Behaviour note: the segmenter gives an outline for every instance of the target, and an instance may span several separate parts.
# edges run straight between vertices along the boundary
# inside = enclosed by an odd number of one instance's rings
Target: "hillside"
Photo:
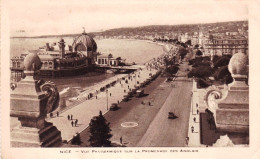
[[[213,33],[221,33],[237,31],[240,29],[248,30],[248,21],[233,21],[231,22],[221,22],[215,23],[195,24],[173,25],[155,25],[136,27],[120,28],[112,29],[101,32],[94,32],[88,33],[89,35],[94,37],[97,36],[134,36],[139,35],[137,36],[152,35],[159,35],[157,36],[171,35],[173,36],[182,33],[187,33],[192,34],[195,32],[202,32],[206,33],[206,32],[210,31]],[[64,34],[62,35],[49,35],[30,37],[33,38],[37,38],[56,37],[74,37],[78,35],[79,34]]]

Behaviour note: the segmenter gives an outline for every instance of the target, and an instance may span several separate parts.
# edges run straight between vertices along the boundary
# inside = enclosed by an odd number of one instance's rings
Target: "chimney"
[[[49,43],[46,43],[46,51],[50,51],[50,47]]]
[[[59,45],[60,51],[60,58],[64,58],[65,56],[65,44],[64,39],[61,39],[59,43],[58,41]]]

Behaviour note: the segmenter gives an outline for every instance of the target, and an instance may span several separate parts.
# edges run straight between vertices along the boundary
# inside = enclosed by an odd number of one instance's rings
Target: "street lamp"
[[[107,102],[107,111],[108,109],[108,90],[106,90]]]

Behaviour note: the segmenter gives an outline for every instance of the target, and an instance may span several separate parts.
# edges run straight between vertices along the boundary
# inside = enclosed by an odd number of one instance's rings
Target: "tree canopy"
[[[89,125],[90,137],[88,141],[89,141],[91,146],[94,147],[109,147],[111,146],[111,142],[110,139],[112,136],[110,126],[109,128],[110,123],[108,123],[102,114],[102,113],[100,110],[99,116],[93,117]]]
[[[179,54],[182,60],[187,54],[188,52],[188,50],[183,47],[180,47],[179,50]]]
[[[190,45],[191,47],[192,43],[191,45],[191,40],[187,40],[185,43],[186,45]]]
[[[172,65],[167,67],[166,66],[165,72],[167,75],[168,76],[172,76],[178,72],[179,68],[177,65]]]
[[[214,62],[214,68],[222,67],[223,66],[227,66],[228,65],[231,58],[230,56],[223,56],[219,58]]]
[[[197,56],[202,56],[204,54],[199,50],[197,50],[196,53]]]
[[[231,83],[232,81],[233,83],[233,79],[231,75],[231,74],[228,69],[228,68],[227,64],[226,66],[223,66],[217,69],[213,75],[213,76],[215,79],[216,80],[221,81],[227,84]]]
[[[207,66],[198,66],[200,67],[193,68],[188,74],[188,78],[195,77],[200,78],[204,78],[204,79],[210,76],[214,73],[214,71],[211,67]]]
[[[199,45],[197,44],[193,47],[195,48],[199,48]]]

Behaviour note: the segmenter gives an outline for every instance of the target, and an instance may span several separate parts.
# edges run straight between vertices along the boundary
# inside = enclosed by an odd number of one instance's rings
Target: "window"
[[[52,69],[53,67],[52,62],[49,62],[49,68]]]
[[[17,62],[17,67],[20,68],[20,62]]]
[[[16,62],[12,62],[12,67],[16,67]]]
[[[48,63],[46,61],[44,64],[44,68],[48,68]]]

